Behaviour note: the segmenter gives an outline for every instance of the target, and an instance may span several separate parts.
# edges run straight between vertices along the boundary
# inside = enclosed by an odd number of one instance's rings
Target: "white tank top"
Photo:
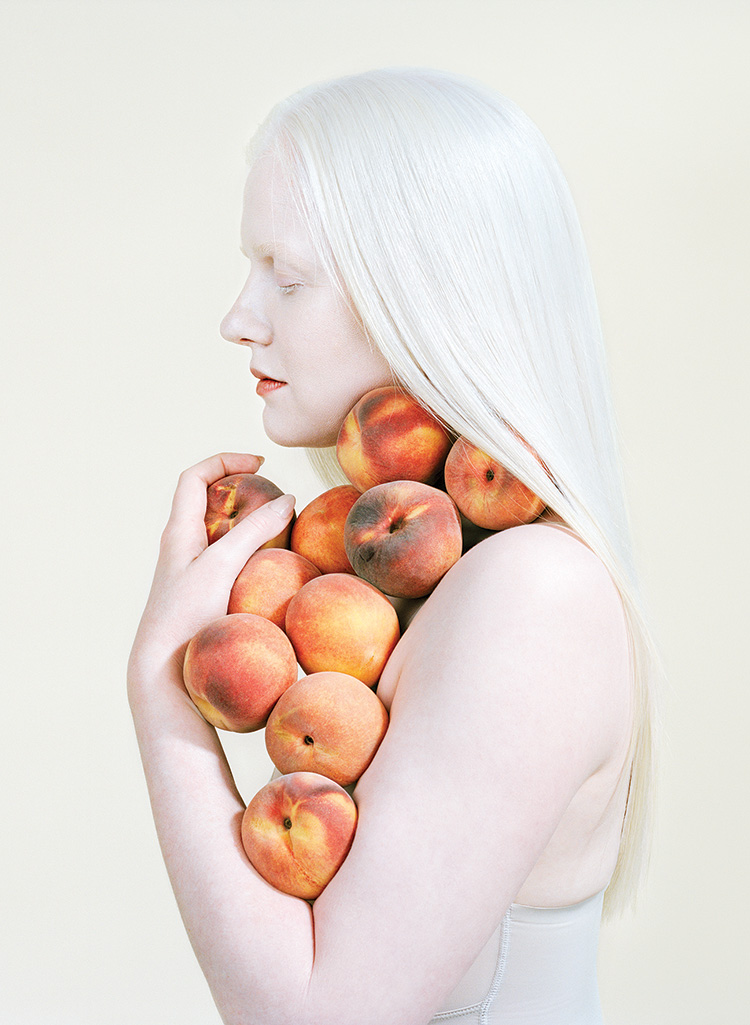
[[[511,904],[502,921],[471,967],[430,1022],[435,1025],[455,1022],[466,1025],[602,1025],[596,970],[599,932],[604,890],[577,904],[556,908],[542,908]]]

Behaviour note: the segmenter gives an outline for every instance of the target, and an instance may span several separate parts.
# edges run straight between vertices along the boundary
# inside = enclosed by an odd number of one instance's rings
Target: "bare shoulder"
[[[606,567],[596,554],[568,528],[546,523],[534,522],[495,533],[467,552],[453,569],[453,579],[446,578],[447,586],[464,585],[473,580],[479,595],[488,587],[492,590],[498,587],[541,588],[550,592],[550,596],[582,597],[593,592],[619,600],[619,595]]]
[[[554,613],[580,623],[593,620],[599,627],[619,633],[625,628],[623,606],[618,590],[607,568],[598,556],[569,529],[541,523],[531,523],[497,532],[473,547],[453,566],[424,605],[414,623],[439,617],[445,623],[446,608],[452,608],[450,619],[494,618],[500,614],[528,617],[532,622],[545,620]]]

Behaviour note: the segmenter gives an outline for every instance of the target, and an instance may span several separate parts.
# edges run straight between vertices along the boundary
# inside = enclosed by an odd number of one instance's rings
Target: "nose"
[[[224,339],[235,344],[248,345],[255,343],[265,345],[271,342],[271,327],[259,311],[258,297],[252,293],[249,278],[242,290],[232,306],[222,320],[220,326],[220,333]]]

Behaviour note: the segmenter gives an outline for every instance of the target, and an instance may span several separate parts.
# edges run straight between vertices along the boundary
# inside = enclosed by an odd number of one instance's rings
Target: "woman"
[[[225,613],[232,582],[250,555],[291,518],[290,496],[261,508],[207,549],[203,522],[208,484],[230,473],[258,471],[259,457],[228,453],[205,460],[180,475],[151,591],[129,662],[129,693],[163,854],[190,939],[225,1022],[424,1025],[427,1021],[577,1023],[601,1021],[594,964],[601,910],[632,898],[643,860],[651,771],[651,693],[658,662],[641,609],[631,550],[600,327],[584,245],[565,179],[539,131],[516,106],[470,79],[427,69],[380,69],[309,87],[276,106],[252,140],[241,236],[252,266],[246,284],[221,326],[225,339],[248,347],[264,408],[264,430],[276,444],[305,447],[330,485],[333,446],[347,410],[369,389],[396,381],[456,431],[500,461],[548,504],[538,521],[491,534],[468,550],[421,606],[399,610],[406,629],[377,686],[391,719],[384,741],[353,792],[360,816],[353,845],[341,869],[313,905],[273,889],[250,866],[239,839],[243,806],[216,735],[190,702],[182,682],[181,664],[188,639],[205,623]]]

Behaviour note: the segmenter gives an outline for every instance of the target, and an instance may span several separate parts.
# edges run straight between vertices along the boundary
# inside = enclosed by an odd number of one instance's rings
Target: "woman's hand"
[[[128,667],[128,679],[148,677],[171,665],[181,670],[185,649],[192,636],[207,623],[225,614],[232,585],[248,559],[259,547],[279,533],[292,516],[294,496],[285,495],[248,514],[221,538],[209,545],[204,520],[207,503],[207,488],[222,477],[237,473],[256,473],[264,460],[261,456],[233,453],[221,453],[204,460],[181,473],[173,499],[170,516],[161,537],[160,551],[150,592],[131,652]]]

